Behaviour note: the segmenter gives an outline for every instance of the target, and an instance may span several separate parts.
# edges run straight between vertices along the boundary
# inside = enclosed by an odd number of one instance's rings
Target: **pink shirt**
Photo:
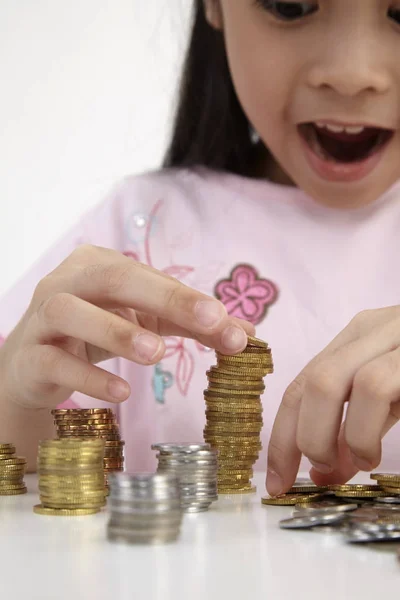
[[[0,334],[6,337],[28,307],[36,283],[53,269],[79,244],[87,243],[112,248],[174,276],[191,286],[211,295],[218,295],[230,313],[247,319],[257,325],[257,335],[268,342],[273,352],[275,373],[267,377],[264,404],[263,450],[257,467],[264,469],[270,431],[285,388],[306,364],[336,336],[359,311],[400,304],[400,281],[397,258],[400,248],[400,185],[396,185],[371,206],[345,212],[321,206],[298,189],[200,169],[163,171],[125,179],[100,205],[91,211],[2,298],[0,304]],[[117,408],[123,438],[126,442],[127,470],[155,468],[155,453],[150,450],[151,443],[166,441],[197,441],[201,439],[205,420],[202,391],[206,386],[206,371],[215,359],[215,353],[190,340],[168,337],[166,357],[155,367],[143,367],[120,358],[102,364],[128,381],[132,389],[131,399]],[[383,469],[398,470],[400,448],[399,429],[395,427],[385,439]],[[101,403],[76,392],[71,399],[81,407],[105,406]]]

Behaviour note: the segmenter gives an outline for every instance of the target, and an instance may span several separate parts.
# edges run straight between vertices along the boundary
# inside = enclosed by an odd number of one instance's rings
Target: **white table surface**
[[[245,496],[221,496],[208,512],[185,516],[180,539],[174,544],[147,547],[130,546],[108,542],[106,538],[107,512],[79,518],[46,517],[33,514],[32,506],[38,502],[36,476],[26,476],[29,493],[21,496],[0,497],[0,600],[10,600],[181,600],[253,600],[309,599],[338,600],[375,599],[383,594],[392,598],[399,596],[400,566],[394,554],[346,544],[341,534],[312,531],[286,531],[278,529],[278,520],[291,516],[291,508],[261,506],[260,498],[264,491],[264,474],[257,474],[258,493]]]

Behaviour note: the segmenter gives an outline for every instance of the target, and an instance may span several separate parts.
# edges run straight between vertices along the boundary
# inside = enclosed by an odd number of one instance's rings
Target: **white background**
[[[0,254],[1,258],[0,295],[18,279],[33,262],[92,206],[123,176],[158,167],[161,161],[170,130],[176,88],[187,40],[191,0],[29,0],[0,0]]]

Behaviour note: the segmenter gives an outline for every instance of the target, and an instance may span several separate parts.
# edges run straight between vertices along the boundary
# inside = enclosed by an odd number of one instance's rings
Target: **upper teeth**
[[[351,135],[358,135],[364,131],[365,127],[361,126],[345,126],[326,124],[320,122],[316,122],[316,126],[321,129],[327,129],[334,133],[341,133],[345,132]]]

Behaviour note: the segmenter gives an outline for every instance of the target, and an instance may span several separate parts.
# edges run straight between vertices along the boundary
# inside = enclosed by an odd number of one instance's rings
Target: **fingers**
[[[26,346],[23,358],[24,369],[33,389],[37,386],[38,390],[52,386],[61,386],[65,388],[78,391],[97,399],[115,403],[125,401],[130,396],[130,388],[127,382],[120,378],[73,355],[57,347],[42,345]]]
[[[381,460],[381,441],[385,428],[397,421],[400,415],[396,412],[400,410],[397,404],[400,398],[400,350],[396,349],[379,357],[362,367],[355,376],[346,418],[345,433],[345,439],[351,451],[354,464],[361,470],[370,471],[378,466]]]
[[[293,484],[296,478],[301,458],[301,453],[297,445],[296,438],[300,405],[305,383],[305,377],[301,374],[292,383],[286,391],[276,417],[270,439],[268,450],[268,464],[266,486],[269,494],[273,496],[278,495],[288,490]]]
[[[341,333],[335,341],[308,365],[285,394],[273,428],[269,450],[268,468],[276,474],[266,483],[269,493],[276,493],[277,481],[281,482],[283,491],[287,491],[295,479],[301,454],[309,458],[314,467],[314,471],[327,475],[344,477],[351,476],[353,469],[339,452],[338,439],[342,418],[344,402],[350,400],[346,423],[346,442],[349,447],[349,452],[353,452],[358,468],[373,468],[380,461],[380,439],[393,402],[400,398],[400,378],[395,374],[400,372],[398,352],[390,353],[391,348],[396,347],[399,327],[393,321],[371,328],[369,334],[350,340],[348,330]],[[357,462],[357,457],[367,463]]]
[[[26,342],[31,343],[48,343],[61,336],[66,336],[79,339],[94,346],[105,350],[114,355],[123,357],[141,364],[148,364],[156,362],[162,358],[165,348],[162,338],[115,314],[98,307],[70,294],[62,293],[53,296],[44,302],[28,324]]]
[[[345,401],[350,400],[346,422],[350,417],[354,423],[354,432],[358,427],[358,434],[370,448],[376,460],[380,459],[380,451],[378,447],[378,439],[389,412],[388,403],[383,407],[381,402],[377,403],[376,385],[372,391],[367,392],[366,387],[371,387],[370,375],[373,363],[375,376],[383,370],[383,377],[390,376],[389,363],[388,352],[395,343],[399,327],[395,327],[392,322],[380,327],[378,331],[373,330],[367,335],[349,343],[309,365],[304,371],[306,380],[299,416],[297,435],[297,442],[299,449],[310,461],[317,470],[323,473],[328,473],[336,469],[338,460],[338,449],[337,444]],[[360,418],[364,424],[368,420],[374,432],[374,449],[371,448],[371,438],[366,436],[364,430],[360,425]],[[368,416],[363,408],[366,394],[371,398]],[[392,396],[395,390],[391,390]]]
[[[336,469],[329,474],[321,474],[313,468],[310,472],[310,476],[314,482],[318,485],[343,484],[352,479],[360,469],[355,465],[354,456],[347,442],[345,433],[346,423],[342,423],[338,443],[338,463]],[[398,422],[400,415],[400,403],[399,401],[394,404],[381,432],[380,436],[381,440],[393,426]]]
[[[176,335],[183,330],[206,345],[216,347],[229,353],[234,353],[243,350],[247,342],[246,331],[254,332],[254,328],[237,319],[233,320],[229,318],[224,305],[219,301],[186,286],[177,280],[152,268],[134,261],[114,251],[100,248],[81,247],[68,258],[63,264],[40,283],[35,292],[36,303],[60,292],[66,292],[103,308],[130,307],[146,316],[146,323],[140,323],[143,327],[159,334]]]

